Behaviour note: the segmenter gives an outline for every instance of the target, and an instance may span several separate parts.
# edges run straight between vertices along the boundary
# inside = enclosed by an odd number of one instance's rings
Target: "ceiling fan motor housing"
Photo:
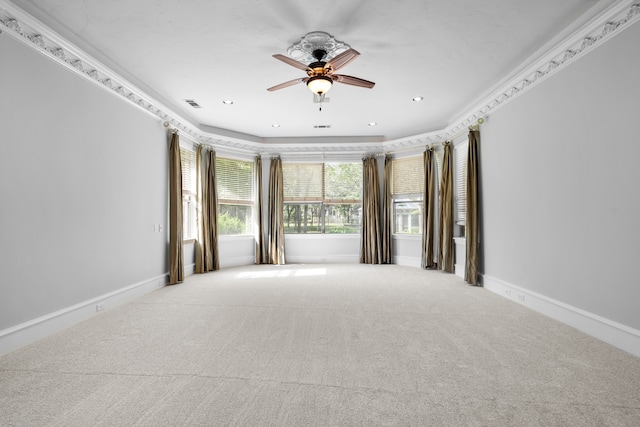
[[[325,75],[326,73],[324,68],[327,62],[321,60],[327,55],[326,50],[318,49],[313,51],[313,56],[318,60],[309,64],[309,68],[313,71],[308,71],[309,76]]]

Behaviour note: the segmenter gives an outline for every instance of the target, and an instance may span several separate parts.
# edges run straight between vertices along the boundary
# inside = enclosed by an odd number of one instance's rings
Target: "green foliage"
[[[218,217],[218,232],[220,235],[235,234],[244,234],[245,223],[238,218],[232,216],[227,213],[220,213]]]
[[[362,163],[327,163],[325,166],[325,183],[326,199],[343,200],[357,200],[361,199],[362,193]]]

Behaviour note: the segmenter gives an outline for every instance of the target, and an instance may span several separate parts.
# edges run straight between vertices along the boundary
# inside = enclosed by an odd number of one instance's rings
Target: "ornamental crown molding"
[[[190,122],[156,100],[101,63],[7,0],[0,0],[0,37],[5,34],[11,36],[99,86],[158,119],[195,142],[235,150],[266,155],[283,153],[328,152],[340,153],[357,152],[378,154],[408,150],[452,140],[481,119],[486,117],[542,81],[592,50],[640,19],[640,0],[621,0],[601,12],[572,34],[559,41],[545,52],[530,60],[523,70],[499,84],[479,102],[466,109],[446,128],[435,131],[384,142],[333,144],[312,142],[303,144],[272,144],[267,140],[256,142],[222,136],[201,130],[199,126]],[[304,37],[300,43],[290,47],[299,49],[301,55],[305,53]],[[340,45],[336,49],[345,47]]]

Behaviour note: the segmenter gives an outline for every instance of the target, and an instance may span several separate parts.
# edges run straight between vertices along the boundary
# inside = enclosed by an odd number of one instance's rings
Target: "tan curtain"
[[[437,166],[434,166],[434,153],[433,148],[427,148],[423,154],[424,174],[423,212],[422,258],[421,263],[422,268],[437,268],[434,258],[435,207]]]
[[[391,175],[392,159],[391,155],[386,155],[385,158],[383,180],[383,193],[382,216],[382,232],[381,241],[382,251],[381,262],[385,264],[393,264],[392,235],[392,210],[391,179]]]
[[[196,148],[196,216],[197,238],[195,245],[195,273],[204,273],[204,260],[203,243],[204,239],[203,218],[203,164],[202,160],[203,152],[203,146],[199,144]]]
[[[284,194],[282,164],[280,157],[271,158],[269,186],[269,199],[268,203],[269,207],[269,263],[278,265],[285,264],[284,222],[283,205]]]
[[[478,285],[478,257],[479,237],[478,214],[478,153],[479,131],[475,130],[469,131],[468,144],[467,169],[466,194],[467,198],[465,231],[466,233],[466,252],[465,281],[472,285]]]
[[[380,238],[381,234],[380,219],[380,197],[377,161],[376,156],[371,156],[363,159],[363,172],[362,227],[361,238],[360,263],[371,264],[380,264],[382,261],[381,244]]]
[[[260,156],[257,156],[255,162],[256,184],[257,199],[256,214],[256,221],[255,264],[264,264],[268,262],[264,231],[263,218],[262,185],[262,161]]]
[[[454,272],[454,252],[453,229],[453,179],[452,156],[451,157],[452,148],[450,142],[444,142],[444,150],[442,172],[442,177],[440,185],[439,240],[439,255],[440,269],[452,273]]]
[[[169,202],[170,206],[169,215],[169,284],[176,284],[184,281],[183,235],[182,206],[182,178],[179,139],[177,132],[172,132],[170,138],[169,165]]]
[[[208,227],[204,229],[206,235],[205,240],[207,244],[204,249],[204,259],[205,271],[213,271],[219,269],[218,243],[218,203],[216,179],[216,154],[214,150],[209,150],[206,154],[207,162],[206,185],[207,189],[203,202],[206,206],[206,212],[208,219],[206,223]]]

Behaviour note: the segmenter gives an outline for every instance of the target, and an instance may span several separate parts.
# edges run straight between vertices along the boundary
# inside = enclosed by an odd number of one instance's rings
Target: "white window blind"
[[[460,225],[465,225],[466,221],[466,190],[467,168],[468,142],[466,142],[455,146],[455,165],[456,169],[455,174],[456,185],[455,190],[456,212],[456,223]]]
[[[195,198],[196,194],[195,151],[191,148],[180,147],[182,187],[183,225],[183,240],[191,239],[196,237],[196,209]]]
[[[217,157],[216,160],[216,181],[219,203],[247,205],[254,203],[255,196],[254,191],[255,186],[254,184],[255,176],[254,174],[255,166],[253,162]]]
[[[182,175],[182,182],[183,196],[188,195],[190,196],[195,194],[195,151],[184,147],[180,147],[180,151]]]
[[[409,194],[422,194],[424,187],[424,173],[423,160],[422,156],[418,156],[409,158],[393,159],[392,162],[392,195]]]
[[[437,165],[436,187],[437,191],[440,191],[440,184],[442,179],[443,163],[443,151],[434,151],[436,161]]]
[[[324,199],[324,172],[323,163],[283,163],[282,167],[283,173],[283,185],[284,201],[315,201],[322,202]]]

